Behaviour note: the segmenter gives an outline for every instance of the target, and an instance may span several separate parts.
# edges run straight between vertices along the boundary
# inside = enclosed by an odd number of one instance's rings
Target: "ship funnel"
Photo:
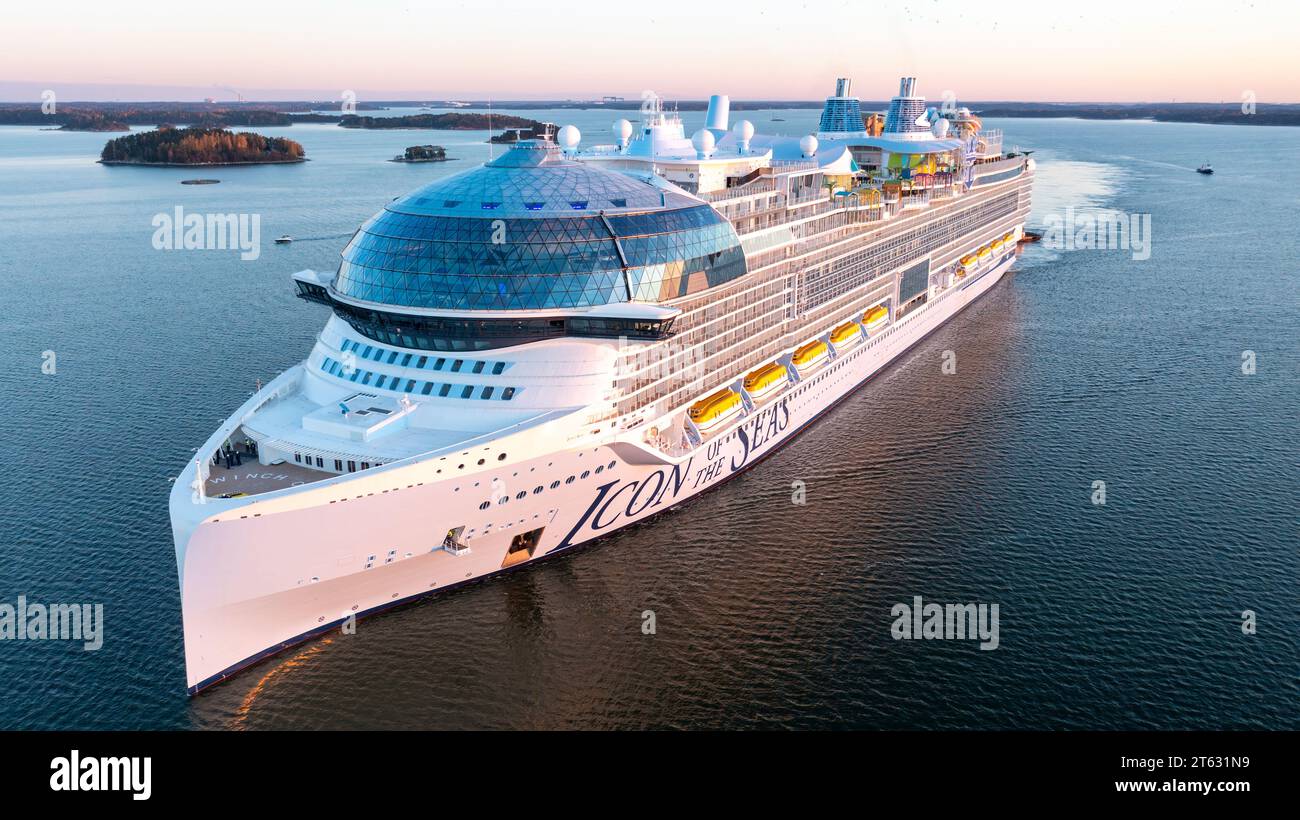
[[[709,100],[705,124],[705,128],[713,132],[715,139],[719,139],[727,132],[729,125],[729,97],[725,95],[712,95]]]
[[[912,77],[904,77],[900,79],[900,84],[899,97],[910,97],[914,96],[916,78]]]
[[[836,86],[835,97],[848,97],[851,93],[851,78],[838,78],[836,81]]]

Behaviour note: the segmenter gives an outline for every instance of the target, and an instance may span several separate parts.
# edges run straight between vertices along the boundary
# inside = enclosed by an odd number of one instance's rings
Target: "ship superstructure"
[[[726,97],[713,97],[704,127],[688,138],[679,116],[652,102],[640,123],[615,122],[613,144],[585,146],[571,125],[551,139],[523,141],[485,165],[398,198],[360,227],[332,275],[306,270],[293,275],[299,295],[332,311],[308,358],[264,386],[211,437],[175,484],[171,507],[185,622],[188,687],[193,692],[347,619],[555,554],[659,512],[752,466],[993,285],[1011,265],[1029,208],[1034,161],[1001,152],[1000,135],[986,131],[967,109],[928,109],[906,77],[887,113],[863,113],[844,79],[827,102],[817,133],[793,139],[758,134],[747,120],[731,125]],[[252,442],[242,467],[216,463],[225,443]]]

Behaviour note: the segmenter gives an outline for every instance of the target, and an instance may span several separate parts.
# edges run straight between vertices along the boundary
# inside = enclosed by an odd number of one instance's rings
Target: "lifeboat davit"
[[[729,388],[725,388],[691,405],[688,413],[689,417],[701,433],[713,428],[735,415],[740,411],[742,405],[740,395]]]
[[[830,341],[837,349],[841,349],[849,347],[861,341],[862,337],[859,325],[855,322],[850,321],[836,327],[830,334]]]
[[[830,349],[823,341],[813,341],[798,348],[791,359],[796,368],[801,374],[809,371],[824,362],[829,357]]]
[[[743,386],[752,399],[756,401],[781,389],[788,383],[789,377],[788,371],[784,366],[777,363],[769,363],[748,374],[743,381]]]
[[[889,318],[889,312],[887,307],[883,305],[876,305],[865,312],[862,318],[863,323],[869,332],[887,323]]]

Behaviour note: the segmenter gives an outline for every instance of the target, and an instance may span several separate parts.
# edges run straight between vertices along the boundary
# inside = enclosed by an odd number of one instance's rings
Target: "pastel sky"
[[[1049,2],[801,0],[680,0],[557,2],[506,0],[423,2],[412,0],[277,0],[267,3],[58,0],[7,4],[0,27],[0,100],[38,99],[41,89],[52,88],[63,99],[233,99],[236,89],[248,99],[338,98],[345,89],[365,98],[567,99],[615,95],[633,98],[650,89],[670,99],[698,99],[718,91],[739,99],[819,99],[831,92],[836,75],[854,78],[854,92],[865,99],[884,99],[895,92],[899,75],[915,75],[922,94],[939,99],[947,89],[967,100],[1101,101],[1239,101],[1250,91],[1262,102],[1300,102],[1300,4],[1291,0],[1160,2],[1141,0],[1053,0]]]

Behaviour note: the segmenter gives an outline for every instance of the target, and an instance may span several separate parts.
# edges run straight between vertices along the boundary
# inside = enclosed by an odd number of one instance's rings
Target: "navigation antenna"
[[[494,160],[494,144],[492,141],[493,137],[491,119],[491,101],[489,96],[487,103],[487,112],[489,136],[489,161]]]

